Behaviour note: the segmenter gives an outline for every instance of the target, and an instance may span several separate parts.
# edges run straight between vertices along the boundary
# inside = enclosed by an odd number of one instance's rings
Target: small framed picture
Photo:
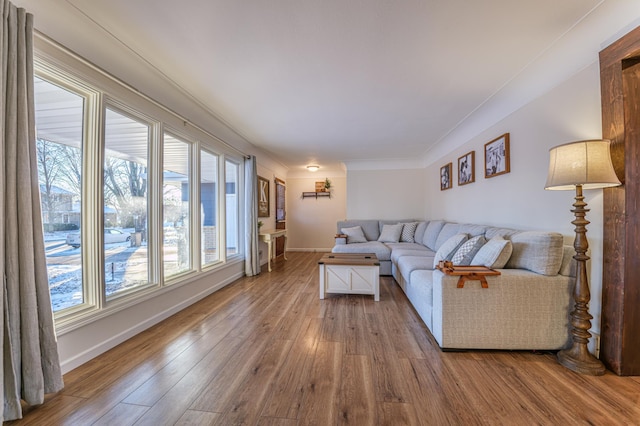
[[[460,186],[475,182],[475,151],[472,151],[458,158],[458,185]]]
[[[440,174],[441,190],[446,190],[451,188],[452,186],[452,163],[449,163],[444,166],[440,168]]]
[[[510,172],[510,161],[509,138],[509,133],[506,133],[489,142],[484,145],[485,178],[489,178],[500,175],[505,174]]]
[[[269,199],[270,201],[269,186],[269,181],[263,177],[257,176],[258,184],[258,217],[270,217],[270,206]]]

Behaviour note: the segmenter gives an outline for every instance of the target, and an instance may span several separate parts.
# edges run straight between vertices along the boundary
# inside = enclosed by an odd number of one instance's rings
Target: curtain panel
[[[21,399],[31,406],[43,403],[45,394],[60,391],[63,386],[48,285],[35,148],[35,129],[33,75],[33,17],[7,0],[0,0],[2,49],[0,76],[2,87],[2,102],[0,106],[0,239],[0,268],[3,278],[3,290],[0,295],[3,312],[0,322],[2,333],[2,356],[3,379],[0,384],[4,399],[2,414],[3,421],[22,418]]]
[[[245,160],[245,212],[245,274],[248,276],[253,276],[259,274],[261,270],[259,254],[259,233],[257,224],[258,220],[258,199],[257,176],[257,162],[255,156],[248,156]]]

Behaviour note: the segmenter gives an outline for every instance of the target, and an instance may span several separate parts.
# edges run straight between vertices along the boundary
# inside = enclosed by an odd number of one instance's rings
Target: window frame
[[[151,189],[158,185],[153,159],[155,153],[159,151],[158,131],[161,126],[160,122],[118,100],[105,95],[101,111],[102,117],[100,147],[102,154],[102,160],[100,170],[100,180],[101,184],[99,193],[101,199],[100,222],[101,231],[104,229],[104,161],[106,157],[106,113],[107,109],[137,122],[148,126],[147,165],[147,223],[152,222],[157,215],[156,210],[158,192]],[[147,282],[143,284],[108,295],[106,293],[105,271],[103,270],[99,286],[103,307],[112,304],[116,304],[131,297],[139,292],[144,292],[159,286],[161,281],[158,272],[158,262],[157,235],[149,231],[147,247]],[[98,233],[100,238],[98,246],[100,251],[100,261],[103,268],[105,264],[103,232]],[[85,244],[84,238],[81,243]]]
[[[83,230],[82,272],[83,304],[60,310],[54,314],[57,335],[62,335],[163,294],[244,261],[243,220],[244,210],[244,165],[242,153],[202,128],[189,122],[174,112],[60,46],[45,39],[38,39],[34,54],[34,75],[84,97],[82,161],[81,225]],[[147,285],[106,297],[105,290],[105,273],[103,247],[104,212],[103,169],[105,154],[105,116],[107,107],[150,126],[150,133],[147,171],[149,180],[147,188],[149,278]],[[162,222],[162,140],[165,131],[190,144],[191,150],[191,243],[191,271],[164,281],[160,241]],[[223,173],[226,159],[232,159],[238,167],[238,183],[236,191],[238,199],[238,251],[232,256],[226,256],[226,220],[224,213],[226,207],[225,192],[219,191],[216,196],[219,222],[218,247],[225,247],[214,263],[203,266],[200,260],[200,215],[195,213],[199,211],[200,189],[195,183],[200,181],[200,150],[206,150],[217,157],[218,173]],[[219,184],[226,180],[219,177]]]
[[[67,74],[62,70],[45,62],[34,60],[34,76],[49,83],[57,86],[83,98],[83,125],[81,147],[81,192],[80,231],[82,235],[88,220],[92,214],[92,209],[89,200],[95,196],[96,192],[89,189],[93,182],[88,182],[87,170],[90,164],[99,161],[100,155],[98,151],[99,127],[95,122],[100,119],[94,116],[102,102],[102,93],[90,85]],[[83,303],[67,308],[62,309],[54,313],[55,320],[60,323],[72,322],[99,309],[101,305],[100,294],[97,288],[88,284],[101,276],[101,271],[84,266],[96,261],[96,252],[84,246],[80,253],[83,299]]]
[[[224,164],[224,155],[214,150],[210,147],[200,143],[197,151],[198,159],[198,194],[200,194],[201,178],[200,168],[202,156],[202,150],[216,158],[217,165],[216,198],[217,202],[215,207],[217,220],[216,225],[216,241],[217,259],[213,262],[203,265],[201,257],[199,268],[203,271],[214,270],[217,266],[225,263],[226,247],[226,236],[223,238],[219,223],[226,217],[226,204],[221,204],[225,202],[224,197],[221,197],[221,190],[223,180],[219,180],[225,175],[221,170]],[[198,233],[200,233],[202,225],[199,214],[198,217]],[[199,243],[198,250],[201,254],[202,246],[202,242],[199,235]],[[225,248],[223,254],[221,248],[224,244]],[[198,212],[201,206],[198,205]],[[200,201],[200,195],[197,200]],[[226,221],[224,227],[226,230]]]
[[[244,162],[237,157],[226,154],[222,156],[222,166],[219,170],[223,177],[224,187],[224,191],[219,191],[224,193],[224,197],[220,197],[223,203],[221,210],[224,215],[220,220],[224,219],[224,237],[222,240],[224,248],[224,258],[223,262],[227,262],[236,259],[244,258],[245,251],[244,246],[244,221],[240,220],[244,217],[244,203],[242,202],[244,191]],[[227,192],[226,187],[227,182],[226,178],[227,162],[234,164],[237,168],[236,187],[235,191],[237,208],[236,217],[236,234],[237,246],[236,253],[229,255],[227,244]]]
[[[199,186],[194,183],[199,181],[200,172],[199,157],[199,143],[188,136],[168,126],[164,126],[162,134],[160,173],[160,220],[158,232],[158,243],[160,246],[160,258],[161,266],[160,270],[161,278],[160,282],[165,286],[170,286],[183,280],[199,272],[200,253],[199,244],[200,237],[199,232],[195,232],[195,225],[199,226],[199,206],[200,195]],[[164,135],[168,135],[188,145],[189,185],[189,235],[190,265],[188,270],[180,272],[166,279],[164,275],[164,238],[163,234],[164,214],[163,189],[164,181],[163,177],[164,169]],[[193,249],[197,246],[197,250]]]

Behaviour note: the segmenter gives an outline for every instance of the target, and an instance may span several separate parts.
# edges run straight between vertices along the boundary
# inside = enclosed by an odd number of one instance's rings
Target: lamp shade
[[[610,140],[586,140],[561,145],[550,149],[550,157],[548,174],[545,189],[550,190],[574,190],[577,185],[582,185],[583,189],[593,189],[617,186],[621,184],[617,177],[613,168],[610,153]]]

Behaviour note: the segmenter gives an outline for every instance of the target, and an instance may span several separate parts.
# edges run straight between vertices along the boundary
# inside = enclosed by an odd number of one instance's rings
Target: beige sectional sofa
[[[563,348],[568,340],[569,309],[573,284],[572,263],[573,247],[563,245],[563,235],[554,232],[524,231],[473,224],[459,224],[441,220],[427,221],[350,220],[337,222],[338,234],[350,234],[346,238],[338,237],[332,252],[353,253],[373,252],[380,258],[380,275],[392,275],[403,290],[441,348],[446,349],[502,349],[553,350]],[[488,288],[481,288],[480,282],[467,282],[463,288],[457,288],[458,277],[445,275],[433,266],[440,259],[450,259],[457,254],[456,264],[485,264],[500,270],[501,276],[487,276]],[[398,235],[398,223],[405,232]],[[469,252],[463,253],[470,245],[475,247]]]

